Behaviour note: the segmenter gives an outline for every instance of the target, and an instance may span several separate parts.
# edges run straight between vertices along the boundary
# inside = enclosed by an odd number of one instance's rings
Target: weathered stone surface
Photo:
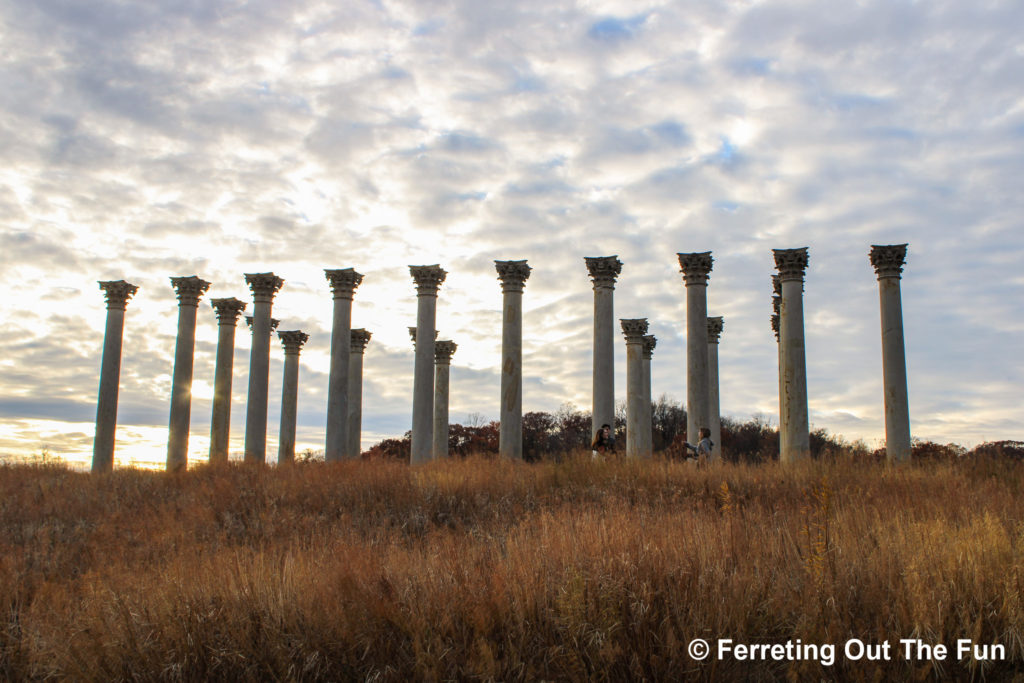
[[[496,261],[495,265],[503,293],[502,353],[499,440],[499,455],[521,461],[523,448],[522,439],[522,294],[531,269],[525,260]]]
[[[718,346],[724,326],[723,316],[716,316],[707,318],[708,340],[709,400],[709,427],[713,446],[710,458],[711,462],[722,458],[721,442],[721,426]]]
[[[346,433],[347,444],[346,453],[347,458],[358,458],[361,453],[362,383],[364,352],[372,336],[369,331],[359,328],[350,330],[350,349],[348,379],[348,421]]]
[[[97,282],[106,299],[107,313],[101,365],[92,469],[93,474],[109,472],[113,469],[120,369],[122,350],[124,316],[127,302],[137,291],[138,287],[123,280]]]
[[[166,468],[169,472],[182,471],[187,468],[187,452],[190,424],[191,389],[193,376],[195,335],[198,302],[200,298],[210,287],[210,283],[195,276],[169,278],[179,300],[178,324],[172,380],[172,391],[170,405],[169,428]]]
[[[432,452],[434,458],[448,457],[449,425],[449,405],[450,371],[451,358],[457,349],[457,344],[449,340],[435,341],[435,381],[433,441]]]
[[[284,348],[285,360],[283,374],[279,440],[278,465],[286,465],[294,462],[295,456],[299,362],[299,356],[302,347],[310,336],[300,330],[291,331],[279,331],[278,336]]]
[[[266,463],[266,443],[269,376],[269,361],[272,324],[271,313],[273,298],[283,285],[284,281],[272,273],[244,274],[254,298],[254,305],[251,325],[252,333],[247,404],[244,455],[245,463]]]
[[[212,413],[209,461],[213,463],[227,463],[229,454],[230,416],[236,329],[238,318],[246,307],[246,303],[236,298],[211,299],[211,305],[216,312],[218,323],[218,341],[216,359]]]
[[[808,263],[808,252],[806,248],[773,250],[781,284],[780,323],[780,347],[782,362],[780,386],[781,390],[780,441],[780,462],[793,462],[807,458],[810,454],[803,302],[804,273]]]
[[[678,253],[679,262],[687,293],[687,440],[695,445],[699,440],[699,429],[709,425],[709,396],[707,342],[707,285],[713,262],[711,252]]]
[[[338,462],[347,456],[352,457],[349,440],[347,436],[349,421],[349,380],[348,375],[351,362],[351,318],[354,293],[365,277],[351,268],[338,269],[325,269],[325,277],[331,287],[333,296],[333,309],[326,425],[325,462]]]
[[[648,319],[621,319],[620,324],[626,341],[627,371],[626,391],[627,397],[626,408],[627,412],[626,437],[626,457],[650,457],[651,453],[645,450],[643,421],[647,413],[643,406],[644,400],[643,356],[644,338],[648,330]]]
[[[911,455],[911,442],[908,393],[900,282],[907,251],[907,244],[893,245],[872,245],[869,256],[877,275],[879,286],[882,348],[885,426],[887,459],[891,462],[907,462]]]
[[[421,464],[431,460],[433,451],[434,348],[436,332],[436,309],[438,290],[448,274],[438,265],[408,266],[417,290],[417,315],[416,338],[414,371],[411,464]]]
[[[592,400],[592,440],[602,424],[614,424],[614,286],[623,264],[615,255],[607,257],[584,257],[588,271],[593,283],[594,300]]]

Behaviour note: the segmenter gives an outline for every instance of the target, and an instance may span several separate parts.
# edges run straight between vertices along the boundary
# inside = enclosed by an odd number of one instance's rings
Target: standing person
[[[709,428],[701,427],[698,431],[699,440],[697,446],[687,443],[685,445],[686,449],[693,451],[696,456],[698,466],[704,466],[710,461],[713,448],[713,443],[710,438],[711,433]]]
[[[595,458],[600,457],[600,454],[614,452],[614,448],[615,440],[611,433],[611,426],[607,423],[602,425],[595,436],[592,445],[592,456]]]

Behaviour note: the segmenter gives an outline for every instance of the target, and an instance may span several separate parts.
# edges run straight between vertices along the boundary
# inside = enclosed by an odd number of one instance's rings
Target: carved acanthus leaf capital
[[[653,352],[656,347],[657,340],[655,336],[647,334],[642,337],[643,350],[643,357],[647,360],[652,360]]]
[[[495,260],[495,266],[498,274],[498,278],[501,282],[503,292],[522,292],[532,269],[525,260],[511,260],[505,261]]]
[[[408,329],[409,334],[414,346],[415,346],[417,337],[417,327],[413,326],[409,326]],[[437,340],[439,331],[435,330],[434,335],[434,339]]]
[[[271,330],[276,330],[279,325],[280,320],[274,318],[270,318],[270,324]],[[253,316],[245,316],[246,323],[250,330],[252,329],[253,325]]]
[[[447,272],[438,265],[433,265],[409,266],[410,273],[416,285],[418,296],[436,296],[439,290],[440,286],[445,280]]]
[[[724,320],[722,316],[707,317],[707,330],[709,343],[717,344],[724,328]]]
[[[208,289],[211,283],[201,279],[196,275],[184,277],[170,277],[171,286],[175,288],[180,307],[181,306],[197,306],[200,298]]]
[[[906,258],[907,244],[899,244],[897,245],[872,245],[869,256],[878,278],[900,278]]]
[[[278,336],[282,343],[286,355],[299,355],[301,348],[305,342],[309,339],[309,335],[299,330],[293,330],[291,331],[278,331]]]
[[[255,273],[253,274],[245,274],[245,280],[252,292],[256,302],[272,302],[275,294],[279,291],[285,281],[272,273]]]
[[[123,280],[115,281],[98,281],[99,287],[104,293],[108,309],[117,309],[124,310],[127,302],[137,291],[138,287]]]
[[[617,277],[621,272],[623,263],[615,255],[606,257],[584,257],[589,274],[592,280],[594,289],[614,289]]]
[[[357,328],[350,331],[350,352],[363,354],[372,336],[370,332],[362,328]]]
[[[771,328],[775,336],[777,342],[781,341],[780,340],[780,315],[777,313],[771,315]]]
[[[692,284],[706,285],[713,265],[713,259],[710,251],[706,252],[682,253],[677,254],[681,271],[683,274],[684,283],[688,286]]]
[[[331,287],[335,299],[352,299],[356,288],[361,284],[364,276],[351,268],[344,269],[324,269],[325,276]]]
[[[450,364],[452,356],[457,349],[457,344],[449,340],[443,340],[435,342],[435,364]]]
[[[781,279],[778,274],[771,275],[772,287],[773,294],[777,296],[781,297],[782,291]]]
[[[219,298],[211,300],[211,307],[215,310],[219,324],[236,326],[239,315],[245,310],[247,303],[233,297],[231,298]]]
[[[804,274],[808,264],[808,247],[793,249],[773,249],[774,258],[776,267],[779,272],[780,281],[790,281],[794,280],[803,282]]]
[[[648,333],[648,320],[644,318],[642,319],[620,319],[621,328],[626,339],[626,344],[642,344],[644,335]]]

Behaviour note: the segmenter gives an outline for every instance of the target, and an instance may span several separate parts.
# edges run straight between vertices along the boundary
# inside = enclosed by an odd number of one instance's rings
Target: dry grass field
[[[1005,461],[926,463],[897,468],[843,458],[797,465],[724,465],[700,471],[684,463],[593,461],[582,453],[559,462],[522,465],[477,457],[417,468],[386,461],[299,464],[291,468],[199,467],[182,475],[126,470],[98,477],[49,465],[0,467],[0,675],[3,679],[140,680],[759,680],[1024,679],[1024,473]],[[835,662],[693,659],[686,648],[694,637],[749,643],[838,643]],[[905,637],[952,647],[947,660],[907,659],[897,647]],[[852,661],[843,656],[843,643],[854,637],[868,644],[892,643],[891,659]],[[1005,658],[986,661],[955,656],[957,639],[1004,646]]]

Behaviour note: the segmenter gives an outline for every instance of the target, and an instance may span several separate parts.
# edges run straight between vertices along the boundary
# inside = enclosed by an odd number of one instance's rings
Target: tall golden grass
[[[0,676],[6,679],[143,680],[639,680],[712,679],[871,680],[942,677],[1005,679],[1024,671],[1024,503],[1020,468],[995,461],[978,464],[934,463],[895,468],[843,459],[786,466],[725,465],[702,470],[671,461],[594,461],[580,453],[561,462],[525,465],[473,457],[414,468],[390,462],[312,463],[285,468],[200,467],[182,475],[124,470],[98,477],[50,466],[0,466]],[[853,637],[870,644],[909,638],[952,645],[958,638],[1005,645],[1006,661],[905,661],[846,661],[840,644]],[[694,661],[686,646],[695,637],[754,643],[839,643],[840,653],[831,667],[816,661]]]

